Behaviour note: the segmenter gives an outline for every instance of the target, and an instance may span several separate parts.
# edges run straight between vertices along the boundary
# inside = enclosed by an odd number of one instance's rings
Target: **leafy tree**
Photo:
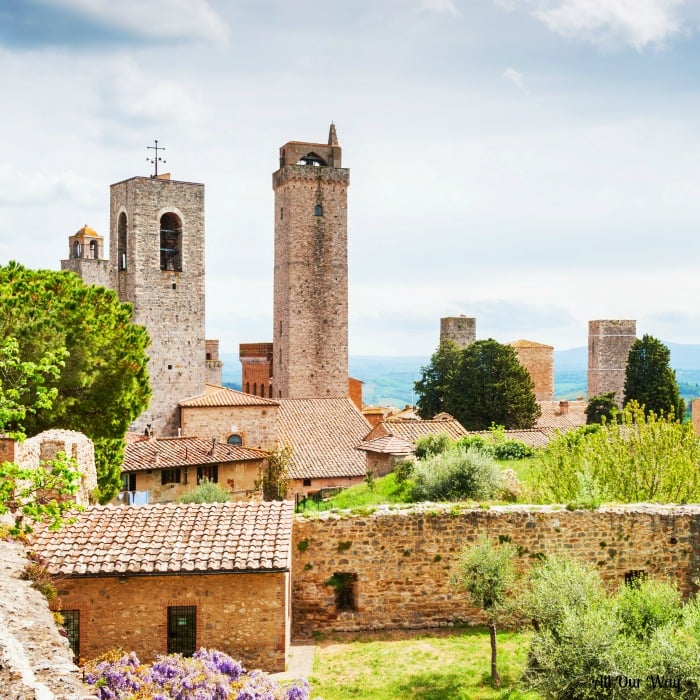
[[[263,472],[261,480],[255,484],[262,489],[264,501],[280,501],[285,499],[291,479],[289,472],[292,462],[292,450],[291,446],[287,445],[275,449],[268,454],[267,462],[267,466],[263,468]]]
[[[421,368],[421,378],[414,383],[414,390],[418,395],[417,406],[420,416],[424,419],[431,419],[439,413],[445,411],[446,400],[451,388],[454,376],[460,363],[461,352],[458,346],[452,341],[442,339],[436,352],[432,356],[429,364]]]
[[[46,356],[62,357],[59,373],[45,376],[43,383],[31,383],[17,389],[17,405],[36,407],[23,417],[23,428],[30,435],[51,428],[63,428],[81,431],[96,442],[101,497],[108,500],[119,488],[118,474],[112,458],[118,454],[113,445],[98,439],[122,440],[131,422],[148,406],[150,391],[146,366],[148,338],[145,328],[132,324],[132,305],[120,302],[113,291],[85,284],[70,272],[34,271],[12,262],[0,269],[0,343],[12,337],[17,341],[20,360],[37,364]],[[38,398],[50,391],[53,399],[50,405],[42,405]],[[21,415],[8,422],[7,429],[14,430],[20,423]]]
[[[190,491],[179,498],[179,503],[203,503],[226,502],[230,499],[227,491],[214,482],[205,478],[200,481],[196,488]]]
[[[415,454],[416,458],[421,459],[441,454],[455,447],[455,442],[451,439],[447,433],[439,433],[437,434],[428,434],[417,438],[415,442]]]
[[[652,412],[646,415],[637,402],[631,402],[619,414],[619,420],[603,425],[587,426],[558,437],[550,442],[531,468],[535,491],[540,501],[573,504],[598,504],[603,501],[680,503],[697,502],[700,498],[700,441],[689,423],[678,423],[673,416],[658,416]]]
[[[643,406],[646,412],[653,412],[657,414],[673,414],[681,421],[685,412],[685,402],[680,396],[675,371],[670,368],[670,349],[651,335],[644,335],[642,339],[638,339],[631,345],[626,368],[624,394],[624,404],[634,401]]]
[[[615,399],[615,392],[609,392],[591,397],[588,402],[585,411],[587,424],[599,424],[613,420],[618,408]]]
[[[474,605],[482,609],[488,618],[491,647],[491,679],[495,687],[500,687],[500,678],[497,668],[497,651],[496,622],[510,614],[508,599],[512,598],[516,580],[516,570],[515,563],[517,552],[515,545],[505,541],[495,546],[485,533],[481,533],[476,543],[462,552],[453,569],[451,580],[453,586],[468,593]]]
[[[24,468],[13,462],[0,462],[0,515],[10,513],[15,519],[9,533],[15,536],[32,532],[32,523],[46,521],[51,529],[58,529],[66,512],[75,508],[75,504],[68,498],[76,493],[80,485],[80,477],[75,460],[67,459],[64,453],[58,453],[54,459],[40,464],[36,469]],[[15,439],[23,440],[25,436],[24,422],[39,411],[50,409],[57,393],[56,389],[47,385],[59,375],[65,354],[62,350],[48,351],[40,356],[37,362],[22,361],[19,356],[19,344],[15,338],[9,337],[0,342],[0,433],[8,434]],[[23,398],[28,395],[32,397],[30,402],[24,402]]]
[[[507,429],[532,427],[541,412],[534,393],[534,385],[526,368],[521,365],[513,348],[490,339],[475,342],[463,350],[460,363],[451,383],[446,402],[446,410],[454,416],[469,430],[484,430],[494,423]]]

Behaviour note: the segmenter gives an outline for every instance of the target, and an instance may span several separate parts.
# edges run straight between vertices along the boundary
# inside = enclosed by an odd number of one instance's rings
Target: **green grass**
[[[336,635],[317,642],[313,675],[310,679],[312,697],[327,700],[346,700],[360,698],[364,700],[493,700],[505,698],[512,700],[536,700],[541,696],[518,687],[518,679],[524,669],[530,637],[527,633],[499,632],[498,637],[498,666],[503,685],[497,691],[490,683],[490,648],[488,631],[481,626],[462,629],[429,633],[404,631],[357,635]]]

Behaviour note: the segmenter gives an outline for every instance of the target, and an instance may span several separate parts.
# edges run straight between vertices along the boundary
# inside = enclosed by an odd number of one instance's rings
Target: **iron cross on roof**
[[[155,141],[155,146],[149,146],[146,148],[155,151],[153,158],[147,157],[147,161],[154,165],[154,174],[150,176],[154,178],[158,176],[158,162],[167,163],[158,155],[158,151],[165,151],[165,147],[159,147],[157,138]]]

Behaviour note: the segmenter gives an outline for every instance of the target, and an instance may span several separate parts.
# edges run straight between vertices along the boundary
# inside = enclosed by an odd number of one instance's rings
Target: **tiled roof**
[[[58,531],[39,528],[32,541],[32,549],[42,559],[51,575],[80,576],[103,575],[287,570],[290,566],[290,546],[294,503],[288,502],[265,502],[190,504],[169,503],[127,507],[123,506],[93,506],[77,515],[75,522],[65,525]]]
[[[207,464],[218,464],[265,459],[267,453],[256,449],[222,443],[216,443],[213,452],[211,440],[191,437],[180,437],[178,438],[156,438],[127,443],[122,468],[122,472],[169,468],[183,466]]]
[[[553,349],[553,346],[532,341],[523,339],[518,339],[507,344],[515,348],[544,348]]]
[[[321,398],[317,399],[280,399],[279,420],[280,443],[292,445],[293,451],[293,466],[289,473],[294,479],[364,476],[366,472],[365,459],[355,448],[367,433],[370,427],[366,420],[348,398]]]
[[[278,401],[260,397],[224,387],[216,387],[212,385],[207,385],[207,391],[203,394],[185,399],[179,402],[179,407],[217,407],[240,406],[273,406],[278,405]]]
[[[416,450],[411,443],[401,438],[390,435],[373,438],[371,441],[361,443],[355,448],[358,450],[383,454],[402,455],[407,455],[412,453]]]
[[[446,433],[453,439],[458,439],[468,433],[456,419],[451,420],[421,420],[399,421],[390,420],[380,423],[366,439],[370,439],[382,435],[390,435],[401,438],[412,444],[420,437],[430,434]]]
[[[587,404],[584,400],[568,401],[568,410],[562,411],[562,402],[556,401],[543,401],[539,402],[542,412],[536,423],[535,427],[540,428],[555,428],[561,431],[567,431],[582,426],[586,424],[586,420],[585,409]]]

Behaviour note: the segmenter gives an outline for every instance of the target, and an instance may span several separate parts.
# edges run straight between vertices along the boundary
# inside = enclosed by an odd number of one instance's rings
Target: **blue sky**
[[[277,166],[278,147],[290,140],[324,141],[333,119],[352,178],[349,192],[350,354],[428,355],[437,344],[440,316],[462,314],[477,317],[477,336],[507,341],[523,337],[563,349],[586,344],[588,319],[636,318],[638,331],[678,343],[700,343],[700,249],[699,4],[688,0],[153,0],[0,0],[0,262],[15,259],[31,267],[57,268],[67,253],[67,237],[86,223],[108,236],[109,183],[149,172],[145,147],[160,139],[172,177],[206,184],[207,248],[207,335],[220,338],[222,353],[237,353],[238,343],[271,340],[273,204],[270,176]]]

